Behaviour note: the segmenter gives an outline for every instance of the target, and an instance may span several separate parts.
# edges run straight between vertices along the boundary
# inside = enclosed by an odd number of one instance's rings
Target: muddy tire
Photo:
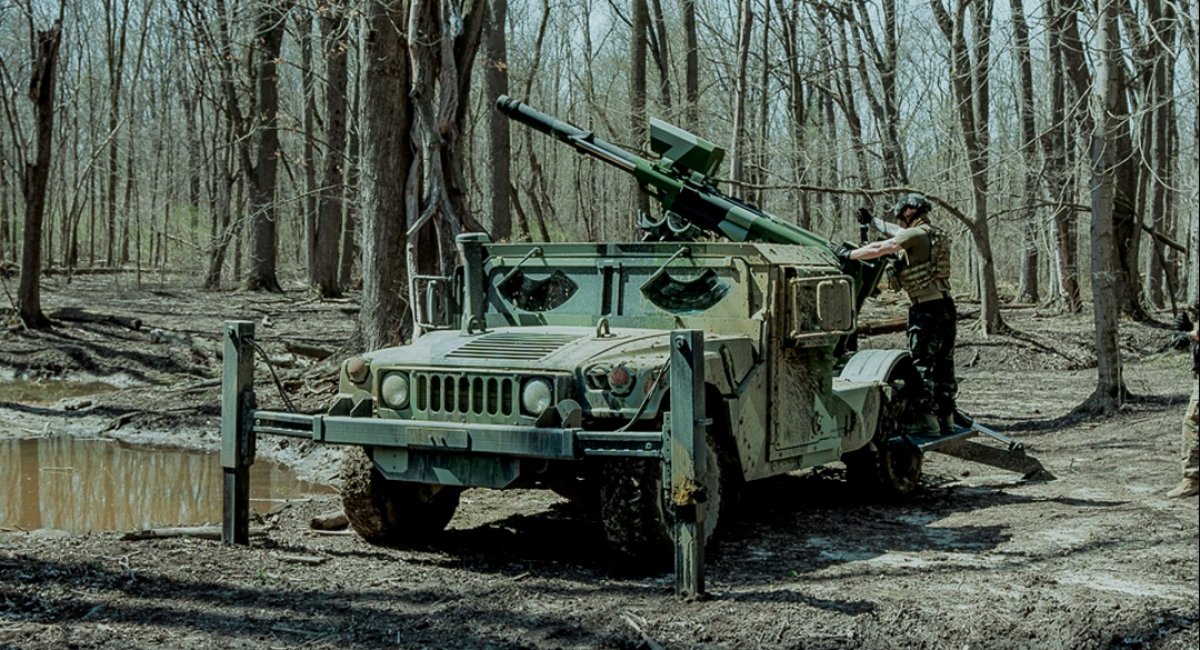
[[[923,452],[899,432],[898,425],[908,414],[911,402],[903,397],[903,387],[897,389],[894,381],[892,393],[881,409],[880,419],[874,439],[863,448],[844,454],[841,459],[846,466],[848,484],[858,493],[868,499],[886,501],[902,500],[918,489],[923,465]]]
[[[397,481],[389,481],[381,475],[363,448],[354,447],[346,451],[341,470],[343,509],[352,529],[369,543],[384,546],[402,547],[426,542],[444,529],[452,517],[458,505],[462,488]]]
[[[886,501],[902,500],[916,491],[919,486],[923,463],[923,453],[913,443],[903,438],[893,438],[882,442],[872,442],[863,448],[844,455],[842,459],[847,469],[847,480],[858,493],[870,499]]]
[[[659,460],[626,459],[607,463],[600,474],[599,513],[610,548],[629,569],[668,569],[673,559],[674,521],[662,487],[662,468]],[[728,448],[726,437],[714,435],[710,430],[708,437],[708,471],[704,487],[707,497],[704,523],[706,545],[715,536],[723,520],[728,521],[736,507],[742,484],[742,478],[736,457]]]

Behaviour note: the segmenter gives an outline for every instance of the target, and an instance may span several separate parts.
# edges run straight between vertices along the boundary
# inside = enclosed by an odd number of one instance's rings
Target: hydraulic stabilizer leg
[[[955,419],[956,430],[965,433],[978,433],[993,439],[1003,444],[1003,449],[968,439],[964,436],[952,436],[938,444],[933,444],[923,448],[932,451],[936,451],[966,460],[1020,473],[1025,481],[1047,481],[1056,479],[1037,459],[1027,455],[1024,446],[1015,440],[978,423],[965,414],[958,412]]]

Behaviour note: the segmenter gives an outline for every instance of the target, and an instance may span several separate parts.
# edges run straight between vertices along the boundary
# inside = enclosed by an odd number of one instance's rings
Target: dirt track
[[[353,536],[321,534],[308,529],[309,517],[336,507],[336,496],[292,503],[267,517],[277,527],[246,549],[200,540],[121,541],[119,531],[71,537],[48,531],[0,531],[0,647],[340,648],[609,647],[867,648],[1062,647],[1195,648],[1200,640],[1197,500],[1166,501],[1161,494],[1176,481],[1179,423],[1191,381],[1183,354],[1153,352],[1169,334],[1128,322],[1121,328],[1128,388],[1140,398],[1111,420],[1068,417],[1095,385],[1088,320],[1024,310],[1004,313],[1023,335],[983,339],[964,327],[957,352],[964,409],[1020,440],[1059,478],[1055,482],[1022,484],[1011,474],[933,454],[926,459],[924,489],[904,506],[855,501],[836,466],[753,485],[744,498],[742,520],[730,526],[708,561],[708,601],[682,604],[673,598],[671,576],[627,576],[606,557],[599,526],[548,493],[468,491],[449,531],[434,549],[399,551],[370,547]],[[44,299],[49,310],[74,303],[100,313],[142,317],[146,324],[138,332],[109,324],[70,324],[53,335],[0,334],[0,372],[79,378],[120,373],[134,388],[96,396],[90,406],[68,411],[70,400],[36,406],[0,401],[0,439],[42,431],[117,437],[132,441],[215,447],[216,389],[203,383],[219,368],[209,351],[224,318],[248,317],[260,322],[260,341],[282,360],[285,339],[333,346],[350,332],[353,304],[304,302],[299,293],[265,303],[250,294],[207,294],[180,288],[112,291],[111,279],[78,278],[68,292],[49,286]],[[328,368],[299,362],[282,377],[308,407],[317,407],[328,393]],[[306,477],[330,477],[336,458],[263,443],[263,453],[289,462]],[[902,345],[894,334],[867,341],[872,348]],[[264,373],[258,380],[267,405],[275,398]]]

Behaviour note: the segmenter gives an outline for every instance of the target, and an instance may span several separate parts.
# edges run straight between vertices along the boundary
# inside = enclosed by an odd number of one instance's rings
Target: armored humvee
[[[870,264],[845,269],[828,241],[718,192],[711,180],[721,149],[666,124],[652,123],[652,142],[660,160],[649,162],[510,99],[499,103],[513,117],[634,174],[684,226],[694,225],[732,241],[536,244],[493,243],[482,233],[459,236],[461,268],[447,283],[453,291],[429,291],[428,300],[442,302],[447,327],[424,333],[410,344],[348,358],[341,368],[339,393],[327,414],[318,416],[252,411],[234,431],[304,436],[324,443],[350,445],[343,475],[345,512],[354,530],[371,543],[401,545],[426,540],[447,526],[465,488],[546,487],[596,512],[615,551],[651,563],[669,558],[677,512],[691,503],[703,502],[702,533],[707,540],[734,512],[744,482],[843,460],[849,479],[866,492],[884,497],[904,495],[917,487],[924,449],[963,450],[964,439],[981,432],[1007,440],[961,416],[953,434],[907,435],[897,427],[913,409],[906,390],[917,382],[906,350],[853,351],[857,312],[880,274]],[[689,497],[671,493],[671,405],[691,407],[668,376],[676,331],[702,331],[692,395],[702,402],[696,478]],[[997,462],[997,454],[1020,455],[1019,445],[1002,452],[975,451],[974,458],[1034,474],[1037,461]],[[239,389],[227,382],[226,397],[236,400]]]

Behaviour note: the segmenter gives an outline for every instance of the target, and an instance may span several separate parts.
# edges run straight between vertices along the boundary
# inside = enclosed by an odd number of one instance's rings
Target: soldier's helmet
[[[913,208],[915,211],[911,218],[914,219],[930,212],[931,206],[925,196],[915,193],[910,193],[901,198],[894,207],[893,214],[900,217],[904,208]]]

